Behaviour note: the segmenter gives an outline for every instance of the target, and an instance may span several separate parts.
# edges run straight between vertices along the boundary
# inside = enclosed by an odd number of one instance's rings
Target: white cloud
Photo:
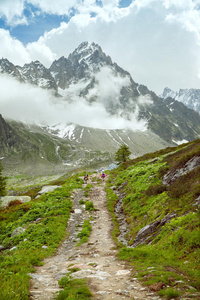
[[[25,0],[1,0],[0,3],[0,17],[5,17],[8,23],[11,23],[13,26],[17,21],[18,25],[20,23],[19,21],[21,18],[23,24],[25,19],[24,20],[23,14],[24,4]]]
[[[184,0],[135,0],[129,7],[119,9],[119,0],[106,0],[102,1],[102,7],[96,5],[95,0],[87,0],[83,1],[73,0],[69,1],[59,0],[55,1],[41,0],[29,0],[29,3],[37,5],[45,12],[63,14],[70,11],[72,6],[80,12],[71,18],[68,24],[64,22],[57,28],[45,33],[38,41],[24,46],[18,41],[5,34],[5,40],[1,39],[1,44],[0,55],[20,64],[30,58],[30,61],[38,59],[48,67],[54,59],[64,55],[66,58],[82,41],[89,41],[98,43],[106,54],[110,55],[113,61],[126,70],[130,72],[134,80],[139,83],[147,85],[150,89],[160,94],[164,87],[168,86],[174,90],[181,88],[198,88],[200,84],[199,76],[200,72],[200,11],[196,9],[200,1]],[[14,15],[14,8],[20,17],[23,1],[15,0],[21,6],[11,8],[10,17]],[[96,13],[96,17],[91,17],[90,12]],[[9,6],[15,1],[9,0]]]
[[[40,43],[46,45],[55,53],[59,56],[66,56],[71,52],[82,42],[86,40],[93,41],[101,45],[104,52],[112,57],[113,61],[117,62],[119,66],[129,71],[136,82],[144,84],[157,93],[161,93],[165,86],[169,86],[176,90],[180,88],[199,87],[200,58],[198,55],[200,49],[197,43],[198,39],[197,35],[193,35],[194,29],[198,30],[200,17],[198,12],[191,7],[190,11],[183,1],[182,11],[189,20],[193,21],[193,32],[189,31],[184,25],[184,19],[180,22],[169,22],[170,14],[175,19],[179,14],[181,1],[174,1],[173,6],[169,3],[166,9],[166,1],[161,2],[157,0],[145,0],[141,1],[135,1],[128,9],[123,17],[112,19],[108,22],[107,16],[103,22],[103,13],[92,19],[88,14],[83,16],[79,14],[72,18],[68,24],[63,23],[60,28],[49,32],[40,38]],[[192,20],[195,13],[196,21]],[[191,3],[189,0],[186,2]]]
[[[57,54],[51,51],[51,49],[46,45],[42,43],[41,44],[39,40],[38,42],[29,43],[26,47],[25,49],[31,58],[32,61],[34,61],[38,60],[47,66],[51,65],[52,62],[56,59],[57,59]]]
[[[97,83],[94,88],[96,91],[97,95],[99,95],[99,99],[103,104],[109,106],[113,101],[116,105],[119,101],[119,99],[121,88],[130,85],[130,79],[128,76],[124,77],[120,77],[120,76],[114,74],[114,71],[109,67],[105,66],[101,68],[101,69],[95,76]]]
[[[26,49],[22,43],[18,40],[11,37],[9,31],[2,29],[0,29],[0,46],[1,44],[0,51],[0,57],[3,57],[9,59],[12,63],[22,65],[20,64],[24,64],[26,62],[30,62],[31,58],[31,57]]]
[[[44,12],[50,14],[54,14],[61,15],[68,14],[71,8],[75,7],[80,3],[81,5],[81,1],[79,0],[57,0],[53,1],[45,0],[28,0],[27,2],[32,4],[33,5],[38,7]]]
[[[3,117],[21,121],[28,123],[49,124],[51,125],[63,122],[73,122],[84,126],[108,129],[118,129],[128,127],[137,130],[145,130],[146,121],[137,121],[137,113],[132,114],[130,122],[120,117],[111,117],[106,111],[103,104],[99,102],[89,105],[83,98],[75,97],[74,101],[70,103],[61,100],[51,95],[49,91],[38,88],[28,84],[24,84],[17,81],[15,79],[5,75],[0,75],[0,88],[1,92],[0,105],[0,110]]]

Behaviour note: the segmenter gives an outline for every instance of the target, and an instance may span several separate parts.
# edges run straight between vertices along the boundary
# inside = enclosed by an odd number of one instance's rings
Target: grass
[[[89,193],[93,186],[92,184],[87,184],[85,188],[83,189],[84,193],[84,197],[88,197],[89,195]]]
[[[58,300],[87,300],[92,299],[92,294],[89,289],[87,285],[87,279],[71,279],[68,277],[63,277],[59,282],[60,287],[64,288],[63,289],[63,290],[59,292],[55,299]]]
[[[78,242],[77,246],[83,245],[82,244],[87,242],[89,237],[92,230],[92,228],[89,221],[88,220],[84,220],[83,228],[81,232],[78,233],[78,237],[80,238],[79,244]]]
[[[196,199],[200,196],[200,167],[198,167],[167,186],[163,185],[162,180],[163,176],[169,171],[181,168],[191,159],[195,156],[200,155],[200,140],[198,140],[176,148],[168,148],[136,159],[123,164],[117,169],[112,171],[109,179],[107,182],[107,205],[112,217],[114,226],[113,233],[114,238],[117,244],[120,249],[118,255],[120,259],[126,260],[133,264],[138,274],[139,279],[148,286],[158,282],[163,282],[165,288],[159,293],[167,299],[177,298],[185,293],[189,293],[191,288],[194,289],[193,293],[199,291],[200,283],[200,211],[195,203]],[[130,231],[127,236],[130,247],[133,244],[137,233],[148,224],[162,219],[170,213],[174,213],[175,217],[170,221],[164,224],[163,226],[159,225],[153,234],[150,233],[146,242],[141,245],[134,248],[124,247],[116,240],[119,233],[118,224],[114,212],[114,207],[119,199],[110,187],[115,186],[119,193],[123,194],[123,208]]]
[[[180,295],[181,294],[180,291],[178,291],[172,288],[168,288],[164,290],[162,290],[158,292],[159,296],[163,296],[167,299],[171,299],[178,298]]]
[[[92,201],[86,201],[85,204],[85,210],[92,211],[96,210]]]
[[[0,244],[4,246],[4,250],[0,253],[0,290],[1,300],[23,299],[24,300],[29,299],[29,282],[30,278],[27,274],[35,271],[34,266],[42,265],[42,260],[54,253],[66,234],[66,225],[72,208],[71,195],[71,190],[82,187],[82,182],[77,174],[65,180],[64,184],[53,192],[43,195],[39,198],[23,204],[17,203],[5,209],[0,209],[0,220],[1,224],[0,231]],[[13,237],[11,236],[14,229],[19,227],[26,229],[21,234]],[[42,246],[48,246],[44,250]],[[13,250],[10,250],[14,247],[17,247]]]

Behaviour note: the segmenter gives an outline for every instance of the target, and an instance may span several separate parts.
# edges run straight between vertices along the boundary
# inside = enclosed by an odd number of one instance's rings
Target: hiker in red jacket
[[[105,173],[103,172],[101,176],[102,180],[103,182],[105,178]]]

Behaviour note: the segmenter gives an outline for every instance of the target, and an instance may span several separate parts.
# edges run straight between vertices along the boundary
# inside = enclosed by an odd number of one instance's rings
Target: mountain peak
[[[105,64],[112,64],[112,62],[111,58],[104,53],[99,45],[94,43],[95,42],[82,42],[69,56],[69,60],[74,63],[90,65],[96,64],[98,70],[98,66],[101,66]]]
[[[91,53],[97,51],[95,50],[100,51],[102,51],[101,47],[97,44],[93,43],[95,42],[90,42],[87,41],[83,42],[76,48],[74,52],[76,52],[81,53],[85,51],[89,51]]]

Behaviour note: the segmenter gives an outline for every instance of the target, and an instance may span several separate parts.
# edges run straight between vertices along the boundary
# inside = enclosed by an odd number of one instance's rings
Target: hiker
[[[104,171],[101,176],[102,180],[103,181],[104,181],[105,175]]]
[[[87,179],[88,181],[89,177],[87,173],[84,177],[84,181],[87,185]]]

